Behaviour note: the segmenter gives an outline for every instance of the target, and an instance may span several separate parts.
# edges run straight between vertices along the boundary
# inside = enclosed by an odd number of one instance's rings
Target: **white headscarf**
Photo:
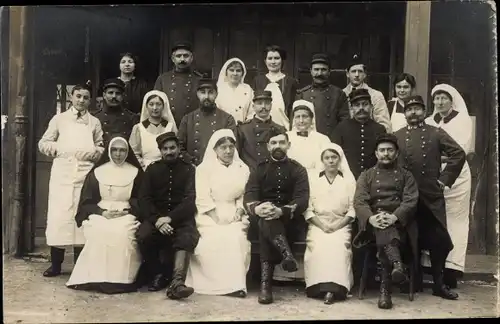
[[[114,161],[111,155],[111,150],[114,144],[119,141],[124,143],[127,149],[127,155],[130,154],[129,149],[129,145],[126,139],[122,137],[114,137],[110,142],[108,148],[108,153],[109,161],[102,165],[96,168],[94,171],[96,178],[100,183],[104,185],[115,186],[122,186],[129,185],[135,178],[139,170],[134,166],[127,162],[126,163],[126,158],[119,164]]]
[[[452,109],[458,112],[457,118],[459,123],[457,125],[453,130],[447,129],[447,131],[454,139],[459,144],[460,144],[466,153],[470,153],[473,146],[471,142],[472,140],[473,125],[464,99],[456,89],[450,85],[446,84],[438,84],[432,89],[431,93],[432,97],[438,91],[443,91],[449,94],[452,98],[452,102],[451,109]],[[435,108],[432,115],[425,120],[429,124],[437,126],[434,119],[435,115],[439,113]]]
[[[216,163],[222,163],[218,159],[217,155],[215,151],[215,145],[220,138],[229,137],[236,141],[235,135],[232,130],[228,129],[220,129],[213,133],[208,143],[202,162],[199,167],[206,167],[210,169],[210,166]],[[243,164],[245,163],[241,160],[237,150],[235,149],[233,160],[232,164]]]
[[[146,121],[149,117],[149,112],[147,106],[148,99],[152,96],[156,95],[161,98],[164,104],[161,117],[167,121],[168,121],[167,127],[167,131],[172,131],[177,133],[177,127],[172,113],[170,107],[169,101],[167,96],[163,91],[153,90],[146,93],[143,99],[142,109],[141,111],[140,122]]]
[[[216,99],[216,103],[219,108],[231,114],[233,114],[234,107],[241,106],[243,110],[242,112],[243,120],[247,118],[251,104],[251,100],[253,96],[253,91],[251,87],[244,82],[247,72],[246,66],[242,60],[238,58],[232,58],[226,61],[221,70],[217,82],[217,88],[218,94]],[[227,72],[229,65],[237,61],[242,66],[243,72],[241,80],[236,89],[230,88],[229,81],[227,78]]]
[[[301,99],[297,100],[293,103],[292,110],[299,106],[303,106],[308,107],[311,111],[313,115],[312,118],[311,127],[310,125],[309,131],[316,131],[315,116],[315,111],[314,104],[311,102]],[[293,116],[292,117],[292,125],[291,130],[293,131],[297,131]]]
[[[340,146],[334,143],[329,143],[324,145],[320,151],[320,156],[318,157],[320,161],[317,165],[319,166],[318,173],[324,170],[324,165],[321,159],[322,154],[327,150],[333,150],[338,153],[340,159],[338,167],[338,171],[342,173],[343,178],[347,181],[351,189],[355,190],[354,189],[356,185],[356,181],[349,166],[348,162],[342,149]]]

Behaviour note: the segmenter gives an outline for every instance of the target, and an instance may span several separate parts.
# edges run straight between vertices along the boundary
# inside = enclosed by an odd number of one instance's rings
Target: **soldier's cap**
[[[347,71],[349,71],[351,67],[357,65],[361,65],[366,66],[361,57],[359,54],[354,54],[350,60],[347,67],[346,66]]]
[[[367,89],[366,89],[360,88],[362,89],[356,89],[352,91],[351,92],[349,95],[349,102],[352,103],[358,100],[363,99],[367,99],[371,101],[371,97]]]
[[[125,85],[123,81],[117,78],[112,78],[104,81],[102,88],[104,92],[107,88],[113,87],[116,87],[124,91],[125,87]]]
[[[330,60],[327,54],[323,53],[317,53],[312,56],[311,65],[317,63],[322,63],[328,65],[330,68]]]
[[[394,144],[397,150],[399,150],[399,147],[397,138],[394,134],[390,133],[382,133],[384,134],[380,134],[376,139],[375,145],[376,149],[380,143],[390,143]]]
[[[179,49],[184,49],[189,51],[192,52],[192,45],[190,42],[184,41],[179,42],[175,43],[171,50],[171,53]]]
[[[210,78],[200,78],[197,84],[197,90],[199,90],[205,88],[211,88],[217,90],[217,88],[216,81]]]
[[[178,138],[174,132],[166,132],[156,137],[156,141],[159,148],[163,145],[166,141],[173,140],[177,143],[179,143],[179,139]]]
[[[267,100],[272,101],[272,95],[271,91],[265,90],[263,91],[255,91],[253,99],[254,103],[257,100]]]
[[[411,106],[414,105],[419,105],[425,109],[426,106],[425,105],[423,98],[419,95],[414,95],[406,98],[404,102],[404,108],[405,110]]]

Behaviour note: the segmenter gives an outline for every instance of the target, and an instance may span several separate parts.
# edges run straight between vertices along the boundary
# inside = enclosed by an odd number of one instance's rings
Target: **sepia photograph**
[[[194,3],[156,4],[0,6],[0,17],[3,294],[3,323],[121,323],[158,322],[500,318],[497,18],[496,2],[487,0],[384,1]]]

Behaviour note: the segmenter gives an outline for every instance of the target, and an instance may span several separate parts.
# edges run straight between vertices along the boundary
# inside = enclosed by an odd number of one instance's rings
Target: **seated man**
[[[165,275],[170,269],[159,260],[159,252],[164,250],[175,253],[172,279],[166,293],[168,298],[173,299],[186,298],[194,292],[193,288],[186,287],[185,283],[190,257],[196,246],[200,236],[196,228],[195,219],[196,208],[195,201],[195,167],[179,158],[179,141],[174,132],[167,132],[157,137],[157,143],[163,158],[150,164],[145,172],[139,194],[139,206],[143,219],[136,235],[142,255],[149,273],[154,279],[149,288],[150,291],[157,291],[168,285]],[[165,257],[167,261],[172,259],[172,253],[166,253]]]
[[[283,131],[272,128],[269,132],[267,146],[270,153],[270,158],[258,164],[256,169],[251,171],[245,190],[244,199],[244,204],[251,218],[250,222],[258,222],[261,266],[261,288],[258,301],[262,304],[269,304],[273,302],[271,283],[275,265],[281,262],[284,270],[290,272],[297,271],[297,263],[291,251],[288,241],[298,227],[306,225],[302,214],[307,210],[309,198],[309,183],[306,169],[297,162],[288,158],[286,154],[290,146],[287,134]]]
[[[362,172],[357,181],[354,203],[354,208],[358,219],[359,231],[353,241],[353,245],[358,248],[368,243],[373,235],[377,246],[377,257],[382,265],[380,293],[378,307],[382,309],[392,309],[391,290],[391,282],[403,282],[406,278],[403,269],[400,248],[407,245],[406,236],[411,246],[414,259],[413,266],[418,265],[417,227],[414,216],[418,200],[418,188],[415,180],[411,173],[397,165],[398,148],[397,139],[393,134],[382,134],[377,139],[375,152],[378,162],[374,167]]]

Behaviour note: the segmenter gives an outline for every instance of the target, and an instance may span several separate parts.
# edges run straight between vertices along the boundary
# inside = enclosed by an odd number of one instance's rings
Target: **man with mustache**
[[[291,251],[289,244],[293,242],[300,231],[300,227],[306,226],[303,214],[307,208],[309,199],[309,184],[306,169],[297,162],[287,157],[287,152],[290,146],[287,134],[274,127],[268,132],[267,147],[271,156],[265,161],[258,164],[256,169],[251,171],[245,190],[244,199],[244,205],[250,216],[250,221],[258,224],[259,230],[260,257],[261,265],[261,284],[258,302],[262,304],[269,304],[273,302],[272,287],[272,281],[274,270],[274,266],[280,263],[285,271],[292,272],[297,271],[298,265]]]
[[[375,154],[377,158],[377,164],[373,167],[362,172],[358,180],[353,204],[358,222],[359,231],[352,241],[355,248],[359,248],[374,240],[377,247],[377,257],[382,265],[380,291],[378,307],[382,309],[392,309],[391,290],[392,282],[399,283],[407,279],[404,271],[401,254],[410,243],[413,259],[413,266],[417,267],[419,260],[417,229],[417,225],[415,221],[415,212],[418,200],[418,188],[412,173],[397,165],[398,151],[398,140],[393,134],[382,133],[375,141]]]
[[[253,118],[238,124],[236,132],[237,143],[236,143],[239,154],[242,160],[251,170],[255,170],[258,164],[269,158],[270,154],[267,148],[267,140],[269,132],[273,129],[278,129],[283,132],[287,132],[285,128],[272,121],[270,114],[272,103],[272,93],[269,91],[255,91],[253,99],[253,109],[255,113]]]
[[[124,83],[120,79],[114,78],[105,80],[103,87],[103,106],[94,114],[100,120],[104,134],[103,137],[105,146],[109,143],[112,134],[118,134],[123,137],[129,139],[133,126],[139,122],[139,116],[138,116],[127,109],[123,106],[123,95],[125,87]]]
[[[192,47],[190,43],[186,42],[179,42],[174,45],[171,51],[171,59],[174,65],[174,69],[160,75],[157,79],[153,90],[159,90],[167,94],[174,119],[179,127],[183,116],[196,109],[198,105],[196,94],[196,88],[198,80],[204,75],[192,68],[193,56]]]
[[[433,295],[453,300],[458,298],[458,294],[450,290],[443,282],[443,272],[447,256],[453,248],[453,244],[447,229],[445,203],[443,192],[445,187],[451,188],[460,174],[466,159],[466,155],[460,145],[454,141],[452,137],[443,130],[425,123],[426,111],[425,105],[421,96],[411,96],[406,99],[404,111],[408,126],[395,132],[401,152],[399,158],[400,164],[411,172],[415,178],[419,188],[419,199],[417,207],[417,220],[420,249],[428,250],[430,254],[431,268],[434,283],[433,288]],[[446,157],[446,166],[442,169],[442,157]]]
[[[179,299],[188,297],[194,292],[193,288],[184,286],[188,269],[190,257],[198,243],[199,235],[195,222],[196,207],[195,202],[195,166],[179,157],[179,141],[174,132],[168,132],[158,136],[156,140],[160,151],[162,155],[162,159],[149,165],[144,174],[139,192],[138,202],[141,213],[141,224],[136,233],[137,240],[144,261],[143,266],[149,278],[153,278],[148,287],[148,291],[157,291],[166,287],[170,279],[171,281],[166,293],[167,297],[171,299]],[[173,260],[173,270],[169,261]]]
[[[349,83],[343,90],[347,96],[355,89],[365,89],[369,92],[373,106],[372,117],[375,121],[379,123],[385,127],[387,132],[391,133],[391,124],[389,112],[384,96],[381,92],[370,87],[365,83],[366,75],[366,66],[362,61],[359,55],[354,55],[352,60],[346,70],[346,75],[349,81]]]
[[[303,99],[312,102],[315,108],[315,120],[317,131],[327,136],[332,140],[332,135],[335,128],[341,121],[349,118],[349,110],[347,98],[344,92],[339,88],[331,84],[329,80],[331,67],[327,54],[315,54],[312,59],[311,64],[311,74],[313,81],[312,85],[309,85],[297,91],[296,100]]]
[[[185,159],[198,166],[202,161],[207,145],[212,134],[219,129],[231,129],[235,133],[236,125],[234,117],[230,114],[218,108],[215,102],[217,95],[217,88],[214,80],[204,78],[199,80],[196,94],[199,100],[199,108],[189,113],[182,118],[179,128],[178,136],[180,141],[181,153]]]

